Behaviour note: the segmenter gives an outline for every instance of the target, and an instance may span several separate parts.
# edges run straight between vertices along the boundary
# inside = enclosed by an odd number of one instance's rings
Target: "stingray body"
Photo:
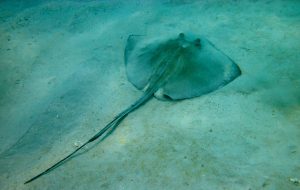
[[[142,105],[154,96],[161,100],[167,99],[172,100],[177,100],[196,97],[213,91],[227,84],[242,74],[239,67],[227,56],[219,50],[210,42],[204,37],[198,38],[190,37],[180,33],[176,38],[154,43],[148,42],[144,36],[134,35],[129,36],[127,42],[125,50],[125,63],[128,80],[137,88],[144,91],[143,95],[136,102],[116,116],[113,120],[81,146],[75,150],[70,154],[43,172],[25,182],[25,184],[31,182],[54,169],[63,163],[86,145],[94,141],[103,135],[107,135],[111,133],[127,115]]]

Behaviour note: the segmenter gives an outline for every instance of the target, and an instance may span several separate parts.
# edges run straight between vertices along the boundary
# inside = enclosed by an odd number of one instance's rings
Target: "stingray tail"
[[[23,184],[27,184],[48,173],[53,170],[57,167],[64,163],[66,161],[77,152],[85,146],[90,143],[94,141],[100,137],[104,134],[108,134],[112,132],[127,115],[141,106],[154,96],[153,95],[154,92],[151,91],[145,92],[144,95],[133,104],[119,114],[109,123],[97,133],[82,145],[75,150],[67,156],[56,163],[47,169],[43,172],[28,180]]]

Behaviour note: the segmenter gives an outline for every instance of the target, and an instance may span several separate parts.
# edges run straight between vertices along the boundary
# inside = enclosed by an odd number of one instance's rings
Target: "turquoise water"
[[[0,182],[0,189],[209,189],[253,189],[299,189],[300,169],[300,71],[300,1],[293,0],[257,1],[129,1],[0,1]],[[124,51],[127,37],[132,34],[168,38],[182,32],[206,36],[210,41],[238,64],[243,74],[231,83],[220,89],[200,97],[179,101],[161,101],[153,99],[126,118],[114,132],[106,138],[90,144],[74,157],[46,175],[28,184],[22,184],[27,180],[43,171],[70,153],[99,131],[119,113],[130,105],[143,94],[127,80],[124,62]]]

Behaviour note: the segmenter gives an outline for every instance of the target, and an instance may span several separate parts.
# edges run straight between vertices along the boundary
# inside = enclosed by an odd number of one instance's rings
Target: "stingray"
[[[144,91],[143,95],[134,103],[126,109],[120,113],[109,123],[97,133],[71,153],[41,173],[25,182],[29,183],[51,171],[63,163],[78,151],[88,144],[94,141],[103,135],[106,136],[114,130],[126,116],[144,104],[154,96],[160,100],[178,100],[196,97],[212,92],[224,86],[232,81],[236,78],[241,75],[241,71],[237,64],[220,50],[215,47],[209,40],[204,37],[195,37],[191,35],[186,35],[181,33],[176,37],[171,39],[158,41],[147,40],[146,36],[138,35],[131,35],[128,37],[124,55],[125,60],[126,72],[128,80],[138,89]]]

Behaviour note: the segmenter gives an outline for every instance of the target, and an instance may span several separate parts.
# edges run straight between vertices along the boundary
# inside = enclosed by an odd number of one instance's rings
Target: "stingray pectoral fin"
[[[136,52],[141,49],[138,47],[140,42],[145,38],[143,36],[135,35],[130,35],[127,40],[126,46],[125,49],[124,57],[126,69],[126,74],[128,79],[134,86],[140,90],[144,89],[147,84],[152,72],[153,72],[154,67],[150,64],[146,64],[144,63],[148,63],[150,58],[150,54],[144,48],[142,52]],[[138,53],[141,54],[139,57],[134,56]]]
[[[168,50],[165,46],[160,43],[148,43],[144,36],[132,35],[128,37],[124,56],[125,60],[126,72],[128,80],[137,88],[140,90],[144,89],[147,84],[148,84],[149,80],[157,68],[161,61],[162,57],[166,57],[164,53]]]
[[[183,55],[182,61],[184,61],[184,65],[182,70],[172,77],[166,84],[163,88],[165,95],[175,100],[196,97],[216,90],[232,81],[236,78],[241,75],[241,71],[239,67],[227,56],[222,52],[215,47],[211,42],[202,37],[201,40],[201,48],[197,49],[193,48]]]
[[[125,62],[125,66],[127,64],[128,60],[128,58],[132,53],[140,40],[144,38],[144,36],[142,35],[129,35],[127,39],[127,40],[124,53]]]

